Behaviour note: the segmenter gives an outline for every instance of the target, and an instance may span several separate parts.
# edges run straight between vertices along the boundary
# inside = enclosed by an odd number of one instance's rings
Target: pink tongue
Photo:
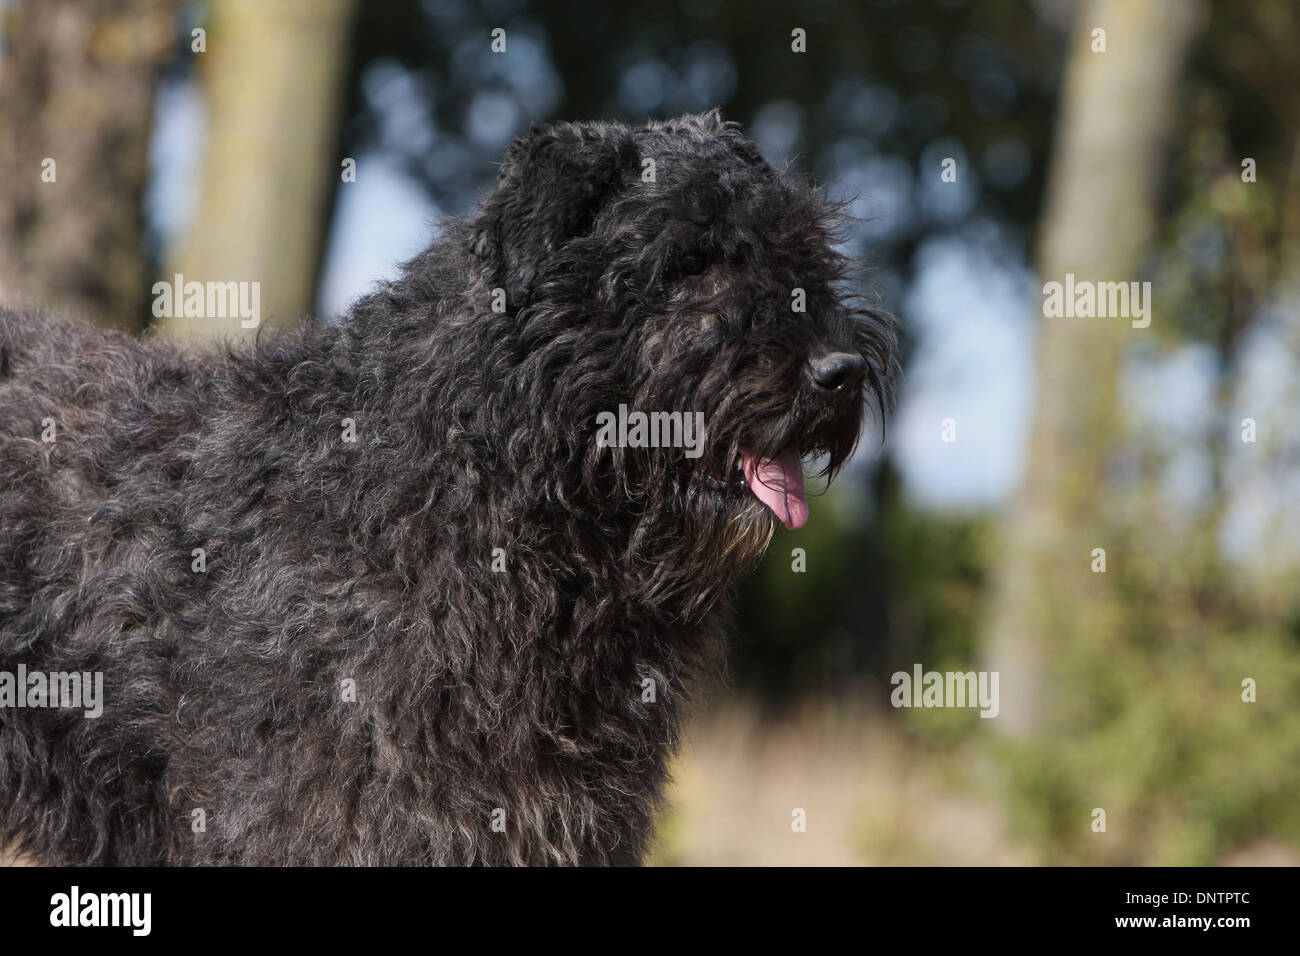
[[[752,452],[741,448],[742,464],[747,483],[752,491],[788,528],[799,529],[807,522],[808,512],[800,457],[796,447],[792,446],[783,450],[776,458],[758,461]]]

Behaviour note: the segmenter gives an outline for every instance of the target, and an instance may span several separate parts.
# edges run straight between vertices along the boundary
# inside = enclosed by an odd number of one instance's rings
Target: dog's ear
[[[588,232],[603,204],[622,187],[627,174],[636,168],[638,157],[635,143],[626,129],[608,124],[593,123],[579,124],[566,123],[534,128],[509,146],[496,189],[484,202],[471,227],[472,252],[483,261],[487,285],[505,289],[511,313],[527,303],[539,275],[543,273],[549,260],[571,239]]]

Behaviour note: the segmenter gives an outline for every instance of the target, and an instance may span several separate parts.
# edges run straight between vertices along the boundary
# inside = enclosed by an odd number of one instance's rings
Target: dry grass
[[[0,847],[0,867],[27,866],[33,866],[37,865],[33,859],[19,851],[6,847]]]
[[[922,756],[891,722],[824,704],[805,708],[777,723],[760,721],[755,707],[732,701],[712,708],[693,723],[675,769],[676,783],[661,823],[653,862],[668,865],[1022,865],[1035,862],[1033,855],[1010,838],[998,807],[976,796],[972,782],[985,776],[978,764],[960,757]],[[806,811],[806,832],[792,831],[792,810]]]

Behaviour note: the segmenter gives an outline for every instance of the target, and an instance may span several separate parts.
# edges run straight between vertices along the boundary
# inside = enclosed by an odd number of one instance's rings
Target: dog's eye
[[[704,270],[706,266],[706,261],[703,255],[697,251],[690,251],[679,256],[677,261],[678,267],[683,274],[693,276],[701,274]]]

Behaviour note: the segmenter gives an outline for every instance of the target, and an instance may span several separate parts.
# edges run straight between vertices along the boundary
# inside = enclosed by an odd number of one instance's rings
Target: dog
[[[715,112],[634,126],[605,122],[537,126],[509,147],[494,192],[336,323],[313,323],[250,346],[191,351],[17,311],[0,312],[0,834],[45,863],[310,865],[639,864],[646,854],[691,687],[718,662],[729,625],[732,583],[763,554],[779,522],[797,529],[809,514],[801,461],[814,461],[831,477],[852,454],[867,416],[887,413],[896,337],[893,319],[851,293],[852,262],[835,251],[843,216],[813,188],[775,173],[738,127]],[[72,676],[86,693],[102,682],[98,715],[76,695]]]

